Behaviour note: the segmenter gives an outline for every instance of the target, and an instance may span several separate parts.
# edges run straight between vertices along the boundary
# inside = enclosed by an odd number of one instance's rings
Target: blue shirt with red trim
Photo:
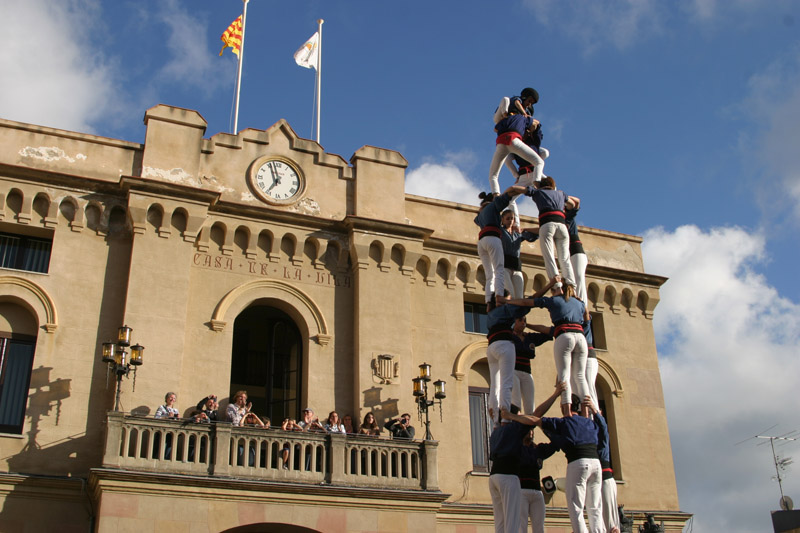
[[[584,324],[584,318],[585,306],[582,301],[572,296],[568,301],[564,299],[563,295],[553,297],[543,297],[534,299],[534,307],[544,308],[549,311],[552,322],[556,325],[563,323],[567,323]]]
[[[540,214],[548,212],[557,211],[564,212],[567,196],[562,190],[544,189],[535,189],[529,194],[538,208]]]
[[[512,198],[509,194],[504,193],[495,196],[495,198],[480,211],[474,219],[475,224],[482,228],[489,226],[493,226],[498,228],[502,228],[501,219],[501,213],[509,204]]]
[[[495,128],[496,132],[500,135],[506,133],[515,132],[524,137],[526,131],[532,126],[533,118],[518,114],[514,114],[507,117],[498,122]]]

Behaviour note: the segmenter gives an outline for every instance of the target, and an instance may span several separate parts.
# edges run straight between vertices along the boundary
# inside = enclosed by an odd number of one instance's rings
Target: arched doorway
[[[37,323],[33,315],[21,306],[4,298],[0,302],[0,432],[5,433],[18,434],[22,433],[34,358],[35,345],[37,336]]]
[[[269,417],[274,425],[279,425],[284,417],[299,418],[302,378],[302,344],[299,329],[290,316],[281,310],[266,304],[257,303],[243,310],[234,320],[232,351],[230,397],[238,390],[245,390],[256,414]]]

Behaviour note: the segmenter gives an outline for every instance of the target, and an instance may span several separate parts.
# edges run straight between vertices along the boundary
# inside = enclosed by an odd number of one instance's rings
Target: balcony
[[[176,421],[129,416],[111,411],[108,416],[103,466],[123,470],[267,481],[370,488],[428,491],[438,491],[437,442],[388,440],[372,437],[336,434],[289,432],[278,429],[265,429],[254,427],[236,427],[226,424],[197,424],[190,420]],[[285,449],[289,459],[284,463]]]

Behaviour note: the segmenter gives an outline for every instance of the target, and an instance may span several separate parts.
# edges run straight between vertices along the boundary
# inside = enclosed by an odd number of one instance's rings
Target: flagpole
[[[244,49],[247,5],[249,0],[243,0],[242,27],[242,31],[241,44],[238,56],[239,58],[237,70],[237,77],[235,99],[234,128],[232,134],[238,134],[238,117],[239,111],[240,89],[242,69]]]
[[[316,79],[317,95],[316,99],[317,103],[316,139],[316,143],[320,143],[320,126],[321,104],[321,68],[322,46],[322,25],[325,21],[319,18],[318,22],[319,46],[317,58],[316,73],[317,81]]]

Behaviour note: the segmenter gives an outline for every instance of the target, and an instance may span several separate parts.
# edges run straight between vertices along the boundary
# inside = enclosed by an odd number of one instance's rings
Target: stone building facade
[[[481,332],[484,273],[476,253],[475,207],[404,194],[406,161],[399,153],[365,145],[347,161],[296,135],[283,119],[265,131],[251,129],[205,138],[206,122],[194,111],[160,105],[145,112],[146,140],[141,144],[3,120],[0,124],[0,352],[0,531],[262,531],[435,531],[443,533],[493,531],[487,481],[485,398],[488,385],[485,336]],[[652,322],[664,278],[644,273],[639,237],[582,227],[582,238],[590,260],[587,282],[600,368],[598,387],[612,430],[612,454],[621,502],[640,519],[648,511],[677,531],[689,516],[679,508]],[[223,407],[238,389],[247,389],[256,412],[278,424],[310,405],[322,420],[333,409],[358,421],[371,410],[380,424],[409,411],[419,439],[409,442],[156,420],[151,417],[167,391],[176,392],[183,417],[209,392],[219,395]],[[145,346],[143,364],[121,382],[120,411],[115,412],[115,378],[101,359],[101,343],[115,337],[121,325],[131,326],[133,341]],[[432,365],[433,378],[445,380],[447,397],[430,410],[432,441],[426,441],[411,386],[423,362]],[[544,345],[533,364],[538,400],[547,395],[555,374],[551,345]],[[527,294],[546,282],[538,245],[522,250]],[[570,531],[563,492],[548,498],[548,530]],[[546,461],[543,475],[563,476],[565,460],[558,456]],[[293,455],[286,470],[278,457],[285,446]],[[528,322],[546,323],[549,317],[535,309]]]

